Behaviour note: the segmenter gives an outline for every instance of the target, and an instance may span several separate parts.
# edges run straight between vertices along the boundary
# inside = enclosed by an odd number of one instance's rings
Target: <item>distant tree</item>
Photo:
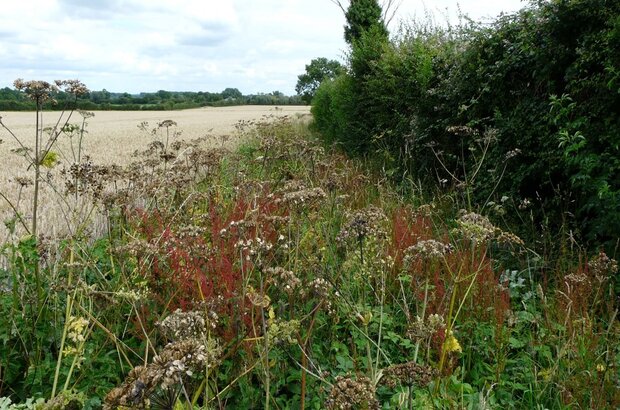
[[[157,91],[156,95],[163,101],[169,100],[172,96],[172,93],[168,91],[164,90],[160,90],[158,91]]]
[[[302,101],[309,104],[314,96],[320,84],[326,79],[333,79],[345,71],[344,70],[343,66],[337,61],[322,57],[311,60],[310,64],[306,65],[305,68],[306,72],[303,74],[298,76],[298,81],[295,89],[298,95],[301,96]]]
[[[229,99],[227,98],[237,99],[241,99],[243,96],[241,92],[236,88],[226,88],[221,94],[223,99]]]
[[[3,87],[5,88],[0,89],[0,100],[7,101],[14,101],[19,99],[20,95],[19,91],[14,90],[8,87]]]
[[[111,97],[111,93],[109,92],[104,88],[103,90],[99,91],[91,91],[90,94],[90,100],[97,104],[101,103],[105,103],[109,102]]]

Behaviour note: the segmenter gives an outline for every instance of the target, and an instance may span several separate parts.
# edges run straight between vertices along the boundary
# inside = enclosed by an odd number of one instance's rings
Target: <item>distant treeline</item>
[[[277,90],[267,94],[259,94],[243,95],[237,88],[228,88],[219,93],[205,92],[175,92],[162,90],[152,93],[145,93],[135,94],[110,92],[106,90],[92,91],[77,100],[77,108],[87,110],[174,110],[194,108],[209,106],[256,105],[297,105],[304,104],[299,96],[287,96]],[[22,92],[5,86],[5,88],[0,89],[0,111],[26,111],[35,110],[35,103]],[[50,110],[61,109],[66,106],[68,95],[63,92],[59,92],[55,95],[54,102],[49,102],[43,107]]]

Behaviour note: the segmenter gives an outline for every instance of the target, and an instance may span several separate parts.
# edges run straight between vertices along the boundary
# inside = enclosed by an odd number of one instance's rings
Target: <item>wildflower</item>
[[[77,96],[85,95],[89,92],[88,88],[81,82],[76,79],[71,80],[56,80],[55,83],[56,86],[64,89],[65,92]],[[87,113],[94,115],[92,113]]]
[[[588,267],[591,269],[592,273],[598,282],[603,282],[607,280],[612,276],[618,272],[618,264],[616,260],[609,258],[602,250],[598,255],[591,259],[588,263]]]
[[[47,152],[43,159],[40,162],[41,165],[46,168],[52,168],[58,161],[58,154],[55,152],[49,151],[51,152]]]
[[[219,362],[223,350],[215,339],[210,339],[201,341],[191,338],[167,344],[161,353],[154,357],[153,362],[145,366],[138,366],[131,370],[122,385],[109,392],[105,398],[104,409],[115,409],[120,406],[134,408],[139,405],[145,405],[148,398],[158,387],[164,390],[181,383],[197,372],[202,371],[207,366],[216,366]]]
[[[290,295],[301,285],[301,280],[291,271],[286,270],[280,267],[274,268],[267,268],[266,272],[273,276],[276,283],[283,291]]]
[[[518,206],[519,211],[520,210],[524,210],[527,209],[531,205],[531,201],[527,198],[521,200]]]
[[[424,387],[428,385],[436,375],[437,372],[432,367],[425,365],[421,365],[411,361],[404,363],[391,366],[383,370],[383,376],[380,383],[388,387],[393,388],[399,385]]]
[[[446,339],[444,342],[444,348],[447,353],[454,353],[452,352],[460,353],[462,352],[462,348],[459,342],[453,334],[454,333],[450,330]]]
[[[589,280],[586,274],[581,272],[576,272],[565,275],[564,278],[567,284],[588,284]]]
[[[598,363],[596,367],[597,372],[601,372],[601,373],[606,371],[606,367],[605,364],[601,363]]]
[[[351,377],[337,376],[329,395],[325,403],[325,407],[330,410],[334,409],[345,410],[360,408],[369,409],[380,409],[379,403],[375,397],[375,388],[371,380],[367,377],[363,376],[358,376],[355,380]]]
[[[550,381],[553,374],[553,369],[548,368],[546,369],[542,369],[538,374],[543,380],[547,382]]]
[[[476,135],[477,133],[478,132],[474,129],[470,127],[466,126],[450,126],[446,128],[446,131],[457,136],[461,136],[461,137],[465,136]]]
[[[517,156],[521,153],[521,149],[517,148],[507,152],[505,155],[505,159],[507,160],[513,158]]]
[[[501,232],[497,237],[497,242],[501,244],[506,244],[510,245],[523,246],[525,245],[523,240],[516,235],[512,233],[508,232]]]
[[[144,287],[138,290],[134,289],[128,290],[122,288],[114,293],[114,297],[118,299],[134,302],[144,301],[148,299],[149,295],[148,288]]]
[[[16,177],[14,181],[19,185],[22,187],[26,187],[28,186],[33,185],[33,183],[32,179],[25,177]]]
[[[85,341],[84,330],[88,327],[89,321],[82,317],[78,317],[70,316],[68,323],[67,330],[67,335],[68,339],[77,344]]]
[[[171,120],[165,120],[158,123],[158,128],[167,128],[175,126],[177,126],[177,124],[175,121]]]
[[[453,248],[451,244],[445,244],[435,240],[431,239],[421,241],[409,247],[405,251],[405,255],[403,259],[403,264],[408,267],[414,260],[427,260],[442,259],[447,254],[451,252]]]
[[[326,195],[322,188],[316,188],[304,189],[297,191],[285,193],[282,199],[283,202],[294,206],[310,206],[318,204],[321,201],[326,198]]]
[[[407,332],[407,337],[413,341],[425,340],[440,330],[445,328],[445,323],[444,319],[441,315],[437,314],[431,314],[424,320],[417,315],[414,322],[410,326]]]
[[[248,291],[246,292],[246,296],[254,306],[266,308],[270,305],[271,301],[268,295],[264,294],[258,294],[252,286],[248,286]]]
[[[217,326],[218,318],[217,314],[213,312],[206,314],[202,311],[192,311],[184,312],[178,309],[162,321],[156,324],[170,340],[177,341],[192,338],[202,340],[206,338],[208,333],[209,328],[213,329]]]
[[[385,235],[384,231],[381,227],[382,223],[386,221],[386,216],[381,209],[374,207],[370,207],[366,209],[354,212],[349,218],[346,224],[344,225],[336,239],[338,242],[343,243],[350,240],[360,241],[369,236],[381,237]]]
[[[39,81],[35,80],[29,81],[25,81],[21,79],[14,80],[14,86],[17,90],[22,91],[31,99],[35,101],[37,104],[41,104],[50,99],[53,93],[57,92],[59,90],[56,86],[44,81]]]
[[[95,113],[79,109],[77,111],[79,115],[83,117],[85,119],[91,118],[95,116]]]
[[[501,231],[492,224],[487,217],[481,215],[473,212],[467,213],[463,211],[456,222],[460,227],[455,231],[465,238],[477,243],[480,242],[495,238]]]
[[[297,343],[295,335],[299,332],[300,326],[299,320],[294,320],[286,321],[276,318],[272,307],[269,312],[267,335],[269,345],[274,345],[286,343],[291,344],[291,345]]]
[[[326,280],[322,278],[316,278],[307,285],[307,287],[302,294],[302,296],[307,297],[314,297],[322,301],[322,305],[330,315],[334,313],[332,300],[333,296],[333,292],[332,285]]]

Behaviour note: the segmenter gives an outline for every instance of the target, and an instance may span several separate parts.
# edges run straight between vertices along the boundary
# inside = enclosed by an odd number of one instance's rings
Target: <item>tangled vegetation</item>
[[[303,124],[287,119],[238,125],[246,141],[236,152],[204,148],[199,141],[181,141],[173,137],[176,124],[163,120],[153,132],[153,143],[129,167],[100,167],[83,161],[67,164],[66,181],[40,181],[58,184],[59,198],[88,209],[65,237],[50,241],[44,232],[29,236],[19,224],[1,251],[6,259],[0,275],[0,406],[11,409],[34,408],[44,409],[303,408],[363,409],[378,408],[611,408],[620,406],[619,384],[620,334],[616,294],[617,262],[603,253],[582,253],[578,247],[570,257],[557,262],[531,249],[528,244],[492,220],[469,209],[455,210],[455,195],[402,197],[383,174],[369,174],[359,162],[325,149]],[[92,238],[87,227],[98,213],[106,219],[107,235]]]
[[[461,197],[471,205],[488,212],[505,196],[516,209],[522,199],[532,202],[533,222],[546,239],[549,232],[569,234],[592,246],[603,246],[610,252],[617,248],[620,229],[620,116],[620,2],[605,0],[539,0],[515,14],[501,16],[489,25],[463,20],[462,25],[445,28],[419,22],[405,27],[393,40],[387,40],[384,32],[369,26],[352,45],[348,63],[349,72],[331,81],[325,81],[317,91],[312,104],[316,125],[328,142],[336,144],[347,152],[372,158],[396,180],[421,182],[427,186],[439,185],[461,192]],[[512,226],[521,233],[526,233],[522,219],[513,219]]]

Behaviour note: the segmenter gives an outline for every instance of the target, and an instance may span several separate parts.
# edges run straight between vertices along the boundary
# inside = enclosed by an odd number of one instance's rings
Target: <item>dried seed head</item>
[[[363,210],[357,211],[351,214],[347,222],[342,228],[337,238],[337,242],[344,243],[351,240],[358,241],[362,240],[368,236],[382,237],[385,236],[385,232],[382,228],[383,223],[386,221],[386,217],[382,210],[373,206],[372,206]]]
[[[400,364],[393,365],[383,370],[383,376],[381,379],[380,383],[388,387],[393,388],[399,385],[410,386],[425,387],[437,376],[437,371],[430,366],[418,364],[414,362],[408,362]]]
[[[462,211],[456,222],[459,226],[456,231],[465,238],[477,243],[483,242],[494,238],[502,232],[490,222],[488,218],[479,214],[472,212],[468,212]]]
[[[609,258],[602,250],[598,255],[593,258],[588,262],[588,266],[594,276],[598,282],[603,282],[607,280],[618,272],[618,264],[616,260]]]
[[[76,96],[81,96],[87,94],[89,91],[87,87],[83,83],[76,79],[71,80],[56,80],[55,82],[56,86],[63,89],[67,93],[72,94]]]
[[[420,241],[405,250],[405,255],[403,259],[403,265],[406,267],[410,266],[415,260],[430,260],[441,259],[453,250],[452,244],[446,244],[432,239]]]
[[[375,388],[371,380],[365,376],[359,376],[355,379],[349,376],[337,376],[325,405],[328,410],[337,409],[341,410],[366,409],[372,410],[379,409],[380,405],[375,396]]]
[[[58,91],[58,89],[56,86],[44,81],[33,80],[31,81],[25,81],[21,79],[14,80],[14,86],[17,90],[22,91],[31,99],[39,104],[43,103],[51,98],[52,94]]]

